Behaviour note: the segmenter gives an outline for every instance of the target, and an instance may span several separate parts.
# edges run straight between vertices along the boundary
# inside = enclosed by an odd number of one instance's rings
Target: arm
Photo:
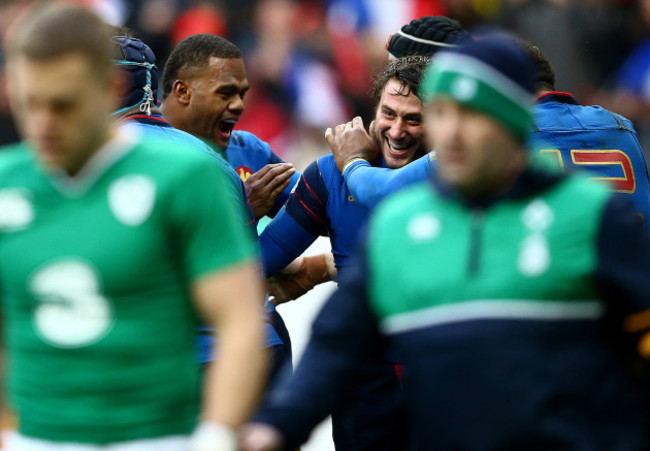
[[[326,208],[328,193],[317,163],[313,162],[305,171],[286,205],[264,230],[260,237],[265,272],[268,277],[278,273],[303,252],[319,235],[326,236],[328,232],[328,222]]]
[[[220,357],[207,369],[204,381],[204,406],[202,410],[201,421],[227,425],[233,428],[238,428],[252,412],[258,401],[264,384],[267,365],[267,357],[263,348],[264,336],[260,306],[263,295],[257,268],[252,262],[240,264],[214,274],[209,274],[196,281],[192,287],[192,294],[197,309],[204,319],[205,323],[218,331],[219,339],[218,352]]]
[[[311,430],[335,408],[353,387],[348,387],[348,376],[355,372],[356,364],[364,356],[371,355],[375,346],[383,347],[384,343],[378,331],[375,316],[371,310],[367,295],[367,267],[365,261],[365,251],[362,251],[341,282],[339,288],[326,303],[313,324],[312,336],[304,355],[291,380],[281,387],[272,403],[257,416],[261,423],[251,425],[245,432],[242,448],[247,451],[255,451],[279,448],[283,443],[288,447],[294,447],[307,440]]]
[[[615,195],[608,203],[604,211],[598,242],[598,258],[597,279],[598,287],[610,310],[617,325],[622,323],[625,331],[639,338],[639,352],[643,358],[650,358],[650,302],[648,295],[650,288],[650,238],[642,227],[639,217],[635,215],[631,206],[621,195]]]
[[[162,210],[167,217],[172,246],[190,293],[196,311],[209,325],[219,329],[219,358],[214,367],[206,373],[203,403],[200,417],[202,422],[193,435],[189,449],[193,451],[208,449],[234,449],[235,430],[252,411],[265,377],[266,358],[263,354],[262,289],[256,269],[255,243],[242,225],[237,200],[232,197],[228,185],[229,181],[223,168],[207,158],[195,161],[191,171],[182,172],[172,196],[167,196],[168,203]]]
[[[386,168],[373,167],[367,161],[357,160],[346,167],[343,175],[345,183],[357,202],[372,210],[381,200],[390,194],[414,183],[427,179],[432,158],[430,153],[401,168],[394,170]]]

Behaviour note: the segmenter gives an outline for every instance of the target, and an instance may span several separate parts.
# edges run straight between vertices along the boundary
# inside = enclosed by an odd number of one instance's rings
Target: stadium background
[[[227,37],[242,49],[251,87],[246,100],[246,111],[236,128],[250,131],[269,143],[276,153],[302,170],[307,164],[328,151],[323,138],[324,129],[341,123],[356,115],[368,118],[372,116],[371,78],[386,62],[385,44],[389,36],[410,20],[425,15],[446,15],[459,21],[467,28],[483,25],[498,25],[514,31],[540,47],[555,67],[558,90],[572,92],[582,104],[598,104],[624,115],[634,122],[646,155],[650,150],[650,0],[194,0],[84,0],[98,10],[109,23],[128,26],[155,51],[160,71],[171,49],[186,36],[203,31]],[[300,354],[308,336],[311,320],[334,286],[329,282],[297,301],[280,307],[292,335],[296,355]],[[4,74],[0,73],[0,144],[14,142],[17,138],[8,107]],[[33,0],[0,1],[0,42],[14,17]],[[323,451],[333,449],[326,424],[316,432],[304,451]],[[328,241],[320,238],[308,252],[314,253],[328,249]],[[0,50],[0,69],[4,66],[3,54]]]

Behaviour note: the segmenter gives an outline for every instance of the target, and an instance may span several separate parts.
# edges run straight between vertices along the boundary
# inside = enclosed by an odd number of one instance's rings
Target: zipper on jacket
[[[480,261],[482,242],[482,231],[485,213],[482,209],[474,209],[472,213],[471,224],[470,247],[469,251],[468,266],[467,270],[469,275],[475,275],[478,271],[480,267]]]

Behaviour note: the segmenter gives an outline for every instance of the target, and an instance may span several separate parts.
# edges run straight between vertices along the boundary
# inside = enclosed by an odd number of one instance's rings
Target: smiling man
[[[272,151],[269,145],[252,134],[244,131],[232,131],[244,111],[244,98],[250,87],[241,52],[237,46],[222,37],[205,33],[190,36],[181,42],[173,51],[166,62],[163,74],[163,101],[161,111],[166,120],[173,126],[199,137],[217,147],[216,152],[225,152],[225,157],[240,175],[245,183],[249,200],[256,220],[265,215],[273,217],[286,201],[299,176],[292,165],[285,162]]]
[[[374,212],[356,264],[347,271],[337,292],[327,301],[313,325],[311,339],[292,381],[274,403],[259,416],[266,424],[250,426],[241,445],[244,451],[269,451],[299,444],[342,396],[359,357],[379,343],[398,352],[405,366],[404,377],[412,451],[447,450],[648,450],[647,407],[648,386],[637,352],[648,358],[650,242],[629,205],[605,188],[576,174],[564,175],[533,162],[525,143],[532,118],[533,74],[524,49],[511,39],[490,36],[441,53],[422,82],[427,134],[435,141],[440,158],[431,179],[407,188],[384,201]]]
[[[330,237],[335,266],[341,276],[350,270],[350,257],[356,245],[360,229],[369,215],[369,210],[354,200],[336,166],[333,155],[329,154],[318,159],[306,169],[286,205],[261,234],[262,253],[268,275],[274,275],[302,253],[320,235]],[[349,381],[350,391],[346,402],[333,412],[333,434],[336,447],[342,450],[402,450],[406,443],[404,418],[401,414],[403,407],[400,386],[392,364],[378,353],[364,356],[356,374]],[[425,153],[423,126],[421,118],[422,107],[416,93],[429,60],[425,57],[409,57],[390,63],[375,80],[375,97],[378,102],[373,137],[370,144],[381,148],[382,158],[380,165],[397,168],[407,164]],[[351,126],[343,123],[336,130]],[[359,117],[354,122],[361,122]]]

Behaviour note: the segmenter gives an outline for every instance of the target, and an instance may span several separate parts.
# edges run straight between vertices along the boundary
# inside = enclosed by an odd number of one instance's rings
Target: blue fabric
[[[284,250],[284,260],[296,258],[300,255],[307,241],[304,231],[312,235],[312,242],[319,236],[329,236],[331,243],[335,265],[340,274],[346,270],[360,230],[365,223],[370,211],[355,200],[345,184],[332,155],[327,155],[320,158],[306,169],[285,207],[286,213],[302,230],[296,236],[296,242],[289,244],[295,238],[291,235],[286,235],[285,230],[298,230],[283,213],[275,218],[263,232],[261,239],[263,255],[268,255],[267,267],[276,269],[282,263],[272,262],[270,256],[280,255],[279,251],[268,249],[272,246],[281,246]]]
[[[644,156],[632,123],[623,117],[598,106],[583,106],[578,104],[574,97],[566,93],[551,93],[540,97],[534,106],[536,130],[531,137],[532,146],[547,153],[558,155],[553,149],[559,151],[564,169],[570,170],[584,169],[593,173],[593,177],[609,178],[615,191],[624,192],[632,201],[637,212],[643,217],[646,226],[650,231],[650,184]]]
[[[268,164],[285,162],[273,152],[268,144],[249,132],[236,130],[232,132],[229,144],[225,152],[226,158],[244,183],[250,175],[257,172]],[[272,207],[266,215],[272,218],[278,213],[289,197],[292,189],[298,181],[301,174],[297,172],[292,175],[290,183],[276,199]]]
[[[263,231],[260,236],[260,245],[263,250],[262,255],[262,259],[264,271],[267,276],[273,276],[281,271],[298,256],[302,254],[316,239],[316,235],[310,233],[297,223],[292,217],[287,214],[286,209],[283,208],[280,212]]]
[[[346,184],[356,201],[371,210],[385,197],[405,187],[426,179],[431,169],[435,164],[434,154],[430,153],[399,169],[381,168],[375,168],[365,161],[359,161],[352,164],[345,170],[344,179]]]

